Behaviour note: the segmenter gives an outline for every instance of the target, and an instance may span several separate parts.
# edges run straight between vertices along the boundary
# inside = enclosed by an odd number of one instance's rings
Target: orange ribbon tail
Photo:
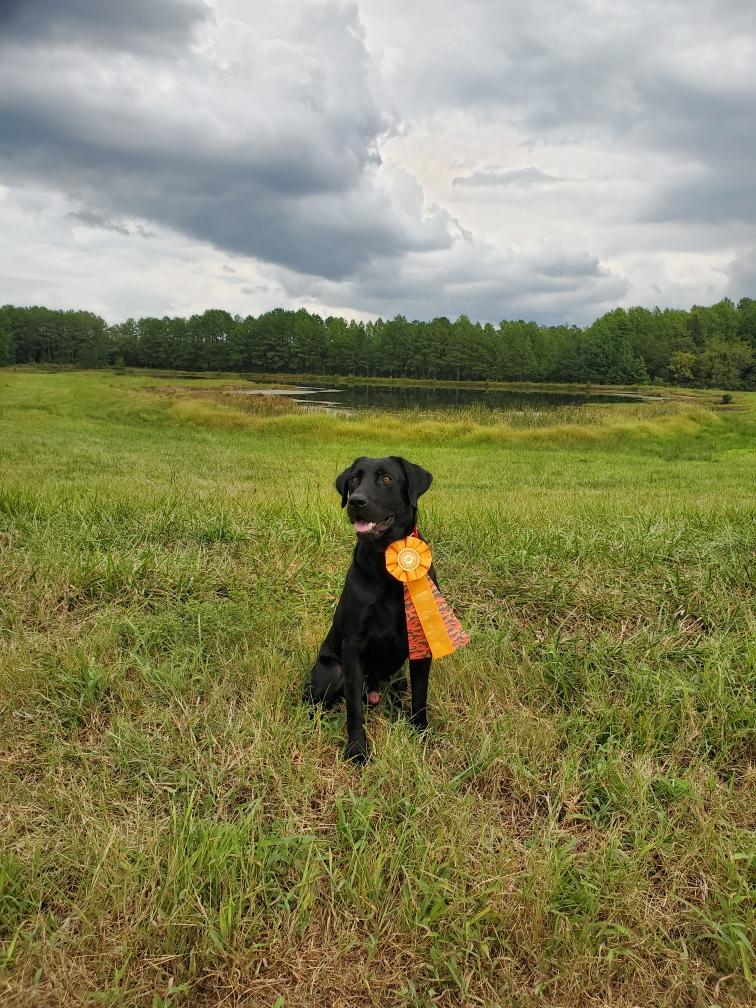
[[[434,608],[431,627],[419,614],[414,601],[414,586],[423,582],[411,582],[405,586],[405,611],[408,635],[409,657],[413,659],[428,657],[439,658],[450,654],[469,643],[470,638],[437,587],[430,578],[422,579],[429,587],[434,600]]]

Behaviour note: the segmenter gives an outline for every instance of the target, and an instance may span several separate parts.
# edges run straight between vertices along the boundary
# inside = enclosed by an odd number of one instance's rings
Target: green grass
[[[713,411],[696,402],[585,407],[550,418],[470,410],[454,415],[315,415],[220,397],[150,391],[167,380],[113,374],[5,372],[0,379],[0,1002],[5,1006],[238,1006],[268,1008],[379,1006],[746,1006],[753,998],[754,725],[755,628],[753,582],[756,394],[736,393],[737,411]],[[431,541],[446,594],[473,637],[469,647],[437,664],[430,684],[431,733],[424,741],[383,708],[367,718],[374,756],[362,772],[342,762],[344,711],[310,720],[297,698],[340,591],[353,540],[332,485],[334,476],[358,454],[404,454],[434,471],[435,483],[422,503],[421,528]]]

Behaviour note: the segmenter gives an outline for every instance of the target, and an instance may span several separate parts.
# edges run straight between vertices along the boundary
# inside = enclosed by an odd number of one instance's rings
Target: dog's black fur
[[[371,531],[357,532],[357,543],[331,627],[321,647],[305,691],[305,700],[329,708],[344,696],[346,702],[348,742],[345,751],[345,758],[364,763],[369,752],[364,726],[364,694],[377,689],[382,682],[391,681],[393,690],[399,694],[406,686],[406,679],[395,680],[409,654],[402,583],[388,573],[385,562],[385,550],[389,544],[412,533],[415,528],[418,498],[431,486],[432,474],[398,456],[384,458],[358,458],[337,479],[335,484],[350,520],[377,523]],[[410,660],[411,704],[411,723],[421,731],[427,727],[427,692],[431,658]],[[430,574],[435,582],[435,571],[431,568]]]

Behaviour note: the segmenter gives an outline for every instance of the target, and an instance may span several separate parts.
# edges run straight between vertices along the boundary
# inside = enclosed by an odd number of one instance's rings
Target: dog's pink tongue
[[[357,533],[362,533],[370,531],[374,528],[375,522],[370,522],[363,520],[355,520],[353,523],[355,529]]]

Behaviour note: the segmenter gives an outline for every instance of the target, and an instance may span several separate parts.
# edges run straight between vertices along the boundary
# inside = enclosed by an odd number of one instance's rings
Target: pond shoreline
[[[247,372],[179,372],[188,381],[207,380],[228,383],[241,380],[250,384],[311,387],[360,386],[407,388],[433,388],[455,390],[559,393],[581,395],[625,396],[643,401],[678,401],[719,406],[724,391],[720,389],[675,386],[574,383],[541,382],[459,381],[447,379],[423,379],[399,377],[281,373]],[[141,369],[126,369],[127,373],[140,374],[158,374],[158,372]],[[166,371],[159,373],[166,376],[178,373]]]

